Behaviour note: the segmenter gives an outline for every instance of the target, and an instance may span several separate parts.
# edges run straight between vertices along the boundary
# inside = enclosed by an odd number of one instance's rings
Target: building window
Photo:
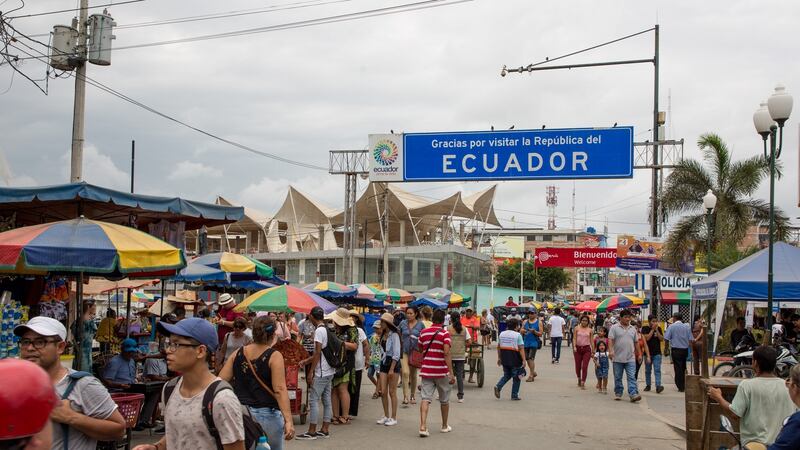
[[[275,275],[281,278],[286,279],[286,261],[282,260],[273,260],[271,261],[265,261],[269,266],[273,268]]]
[[[567,240],[567,235],[556,235],[552,237],[552,240],[556,242],[566,242]]]
[[[553,236],[551,235],[541,235],[541,241],[550,242],[548,241],[553,241]]]
[[[529,242],[533,242],[538,240],[536,235],[527,235],[526,237],[526,241]]]
[[[567,241],[570,242],[575,242],[576,240],[576,236],[574,235],[567,235]]]
[[[326,259],[319,259],[319,277],[320,281],[335,281],[336,277],[336,260],[332,258]]]

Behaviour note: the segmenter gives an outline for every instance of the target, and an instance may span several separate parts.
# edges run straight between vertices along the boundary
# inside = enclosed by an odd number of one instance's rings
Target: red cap
[[[41,431],[48,421],[51,412],[58,402],[58,398],[48,374],[36,364],[28,361],[16,359],[0,360],[0,380],[24,380],[24,386],[20,389],[0,389],[0,440],[16,439],[31,436]]]

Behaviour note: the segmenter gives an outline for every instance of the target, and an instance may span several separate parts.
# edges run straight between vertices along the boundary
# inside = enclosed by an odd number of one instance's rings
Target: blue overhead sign
[[[629,178],[633,176],[633,126],[591,129],[514,130],[487,132],[414,133],[382,135],[370,135],[370,180],[375,181],[452,181]]]

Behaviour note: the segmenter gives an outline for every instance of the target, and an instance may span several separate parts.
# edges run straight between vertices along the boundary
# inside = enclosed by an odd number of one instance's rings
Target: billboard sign
[[[663,241],[659,238],[635,236],[631,235],[620,235],[617,239],[617,267],[624,270],[633,271],[658,271],[661,265],[663,246]]]
[[[496,260],[500,261],[509,260],[518,260],[523,258],[525,250],[525,236],[498,236],[494,235],[489,237],[489,242],[480,247],[480,252],[484,254],[492,256]]]
[[[369,177],[371,181],[452,181],[629,178],[633,177],[633,127],[629,127],[456,132],[369,135]]]
[[[608,268],[616,266],[617,253],[616,249],[600,248],[535,248],[535,265],[538,267],[577,267]]]

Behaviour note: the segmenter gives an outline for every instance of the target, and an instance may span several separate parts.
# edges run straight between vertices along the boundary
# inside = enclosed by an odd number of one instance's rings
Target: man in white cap
[[[63,367],[60,362],[60,357],[65,351],[67,333],[65,327],[55,319],[44,317],[35,317],[26,324],[18,326],[14,329],[15,335],[19,336],[20,358],[35,363],[47,372],[61,401],[50,414],[50,418],[53,423],[53,449],[86,450],[95,450],[98,440],[110,441],[120,438],[125,432],[126,423],[106,389],[97,379],[85,372],[79,372]]]
[[[224,293],[219,296],[218,302],[219,308],[217,312],[217,332],[219,342],[223,342],[227,333],[232,332],[235,319],[239,317],[244,317],[243,313],[234,312],[233,308],[237,305],[231,295],[227,293]]]

